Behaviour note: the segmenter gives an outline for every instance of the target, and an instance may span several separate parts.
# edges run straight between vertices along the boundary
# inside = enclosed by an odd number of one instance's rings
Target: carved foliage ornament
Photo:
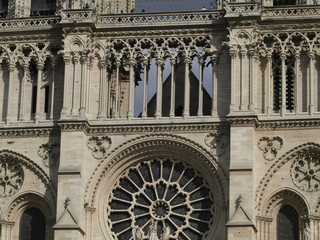
[[[211,150],[210,150],[212,154],[216,156],[220,156],[224,154],[225,152],[225,142],[223,138],[225,136],[221,133],[216,132],[214,133],[210,133],[206,135],[205,140],[204,140],[206,145],[210,147]]]
[[[112,142],[110,137],[106,136],[100,136],[102,137],[96,136],[92,136],[94,137],[90,137],[87,143],[89,149],[92,150],[92,154],[94,158],[99,159],[101,159],[105,157],[106,155],[107,149],[109,149],[111,145]]]
[[[281,148],[283,145],[283,141],[281,137],[277,136],[271,138],[267,137],[262,137],[258,142],[258,147],[263,153],[264,158],[267,160],[274,160],[276,157],[278,152]]]
[[[320,186],[320,151],[311,150],[302,153],[297,156],[294,160],[291,169],[291,177],[293,181],[294,184],[300,189],[307,192],[314,192],[319,190]]]
[[[24,181],[24,173],[22,168],[18,163],[2,159],[1,158],[0,163],[0,197],[5,198],[3,197],[8,197],[18,192],[22,185]]]
[[[47,167],[52,166],[54,166],[59,155],[60,148],[60,144],[56,143],[52,143],[54,144],[42,144],[39,148],[37,154],[38,152],[39,157],[43,158],[42,159],[43,164]]]

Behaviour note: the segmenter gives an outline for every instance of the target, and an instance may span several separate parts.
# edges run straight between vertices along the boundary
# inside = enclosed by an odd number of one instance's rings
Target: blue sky
[[[169,11],[185,11],[196,10],[200,10],[204,7],[209,8],[211,2],[214,2],[214,0],[136,0],[136,7],[135,12],[139,12],[143,9],[147,12],[158,12]]]

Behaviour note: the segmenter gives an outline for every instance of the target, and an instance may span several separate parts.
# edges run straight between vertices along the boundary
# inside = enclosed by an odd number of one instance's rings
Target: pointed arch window
[[[41,240],[45,240],[46,226],[46,220],[44,215],[41,210],[38,209],[33,207],[26,210],[22,215],[20,221],[20,227],[19,240],[36,240],[34,239]]]
[[[280,210],[277,216],[277,240],[299,240],[299,217],[297,211],[292,207],[288,205],[284,205]]]

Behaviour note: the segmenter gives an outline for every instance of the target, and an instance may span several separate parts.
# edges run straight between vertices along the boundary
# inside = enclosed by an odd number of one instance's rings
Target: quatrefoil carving
[[[279,151],[283,145],[283,141],[281,137],[277,136],[271,138],[267,137],[262,137],[258,142],[258,147],[263,153],[263,155],[265,159],[270,161],[275,159]]]
[[[105,157],[106,155],[107,149],[109,149],[111,145],[112,142],[110,137],[106,136],[100,136],[102,137],[96,136],[92,136],[94,137],[90,137],[87,143],[89,149],[92,150],[92,154],[94,158],[99,159],[101,159]]]

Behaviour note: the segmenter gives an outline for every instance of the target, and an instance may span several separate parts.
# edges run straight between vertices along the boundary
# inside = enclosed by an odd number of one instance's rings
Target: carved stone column
[[[273,107],[272,94],[273,90],[272,73],[272,53],[268,52],[266,56],[267,60],[266,73],[266,88],[265,93],[266,111],[267,115],[270,116],[272,112]]]
[[[244,80],[245,82],[244,75],[244,66],[245,68],[244,60],[245,56],[246,58],[246,54],[245,50],[241,49],[239,53],[240,55],[240,102],[239,109],[242,110],[248,110],[245,108],[244,101],[244,95],[245,91]]]
[[[216,117],[218,113],[217,111],[218,89],[218,85],[217,80],[218,80],[217,76],[218,70],[218,57],[215,55],[211,57],[212,71],[212,106],[211,115],[214,117]]]
[[[20,110],[19,108],[20,115],[19,119],[20,121],[24,121],[25,120],[24,117],[24,106],[25,90],[25,84],[27,80],[27,74],[29,66],[29,64],[24,62],[23,67],[24,72],[21,84],[21,89],[20,106]]]
[[[86,113],[89,113],[90,109],[90,94],[91,86],[90,88],[91,84],[91,72],[93,68],[93,64],[91,60],[90,62],[88,59],[87,66],[87,73],[86,90],[86,98],[85,103],[86,109]]]
[[[71,62],[71,56],[67,54],[65,54],[63,58],[64,62],[65,62],[64,79],[63,99],[63,106],[61,114],[62,117],[66,117],[70,110],[68,107],[69,107],[69,100],[68,95],[69,91],[68,87],[69,77],[70,74],[69,74]]]
[[[120,96],[119,92],[120,76],[120,72],[121,60],[119,59],[117,59],[115,63],[116,67],[116,75],[115,92],[115,101],[114,112],[114,116],[115,118],[119,118],[119,112]]]
[[[185,79],[184,96],[184,104],[183,117],[186,118],[190,115],[189,111],[190,105],[190,66],[191,62],[192,62],[190,58],[186,57],[184,60],[185,68]]]
[[[132,59],[130,59],[129,64],[129,92],[128,103],[128,107],[127,118],[130,119],[134,117],[135,96],[135,75],[134,68],[136,64],[136,61]]]
[[[37,87],[36,104],[35,122],[37,124],[38,124],[40,119],[41,103],[41,89],[42,73],[44,66],[44,64],[42,63],[38,63],[37,66],[38,71],[37,78]]]
[[[81,59],[81,80],[80,97],[80,116],[81,118],[85,118],[86,112],[86,90],[87,82],[87,68],[88,60],[87,56],[82,56]]]
[[[199,66],[199,80],[198,97],[198,110],[197,114],[199,117],[203,116],[203,71],[204,59],[201,57],[200,56],[198,60]]]
[[[106,111],[105,113],[106,107],[106,61],[103,60],[99,62],[100,74],[100,80],[99,99],[99,103],[98,118],[103,119],[101,118],[106,118]]]
[[[143,99],[142,114],[142,118],[143,118],[147,117],[147,113],[148,95],[148,75],[149,67],[150,65],[149,60],[145,59],[143,62],[144,73],[143,78]]]
[[[248,52],[249,54],[249,104],[248,109],[253,112],[254,112],[255,102],[254,104],[255,88],[255,82],[256,76],[255,72],[256,58],[255,48],[250,48]]]
[[[162,87],[163,67],[164,63],[162,59],[157,59],[156,63],[157,67],[157,90],[156,97],[156,108],[155,117],[157,118],[162,116]]]
[[[230,48],[229,50],[229,54],[231,58],[231,95],[230,112],[231,112],[235,110],[235,90],[236,92],[235,85],[235,60],[237,55],[237,51],[233,48]]]
[[[314,96],[315,98],[314,89],[314,79],[313,75],[314,71],[314,64],[315,54],[313,51],[309,51],[308,53],[309,59],[309,93],[308,91],[309,99],[309,113],[311,117],[314,113]]]
[[[295,110],[295,114],[298,115],[300,111],[300,105],[299,107],[300,99],[301,99],[299,94],[298,91],[298,84],[300,80],[299,78],[300,68],[299,70],[300,62],[300,53],[301,52],[297,51],[295,53],[295,64],[294,68],[295,68],[294,90],[294,94]]]
[[[52,70],[51,82],[50,91],[50,97],[49,95],[50,103],[50,114],[49,119],[52,120],[53,120],[53,116],[54,102],[55,85],[55,74],[56,64],[54,63],[53,62],[51,66]]]
[[[286,59],[286,55],[285,53],[281,53],[280,55],[281,65],[281,99],[281,116],[285,116],[286,112],[286,65],[285,61]]]
[[[175,77],[174,68],[176,64],[177,63],[176,58],[172,57],[170,58],[171,68],[171,81],[170,104],[170,110],[169,117],[171,117],[171,118],[175,116],[174,111],[175,113],[175,109],[176,89],[176,82]]]
[[[12,90],[13,86],[12,85],[13,79],[13,75],[15,68],[16,70],[16,65],[14,63],[10,63],[8,67],[9,67],[9,71],[8,88],[8,94],[7,109],[6,124],[9,124],[10,121],[12,116],[11,115],[11,108],[12,110],[11,102],[13,97],[12,94]]]
[[[78,106],[81,105],[76,101],[78,101],[80,96],[79,95],[79,91],[77,78],[80,72],[78,68],[79,62],[79,56],[75,55],[73,58],[73,82],[72,99],[72,107],[71,114],[74,115],[79,115],[79,110]]]

